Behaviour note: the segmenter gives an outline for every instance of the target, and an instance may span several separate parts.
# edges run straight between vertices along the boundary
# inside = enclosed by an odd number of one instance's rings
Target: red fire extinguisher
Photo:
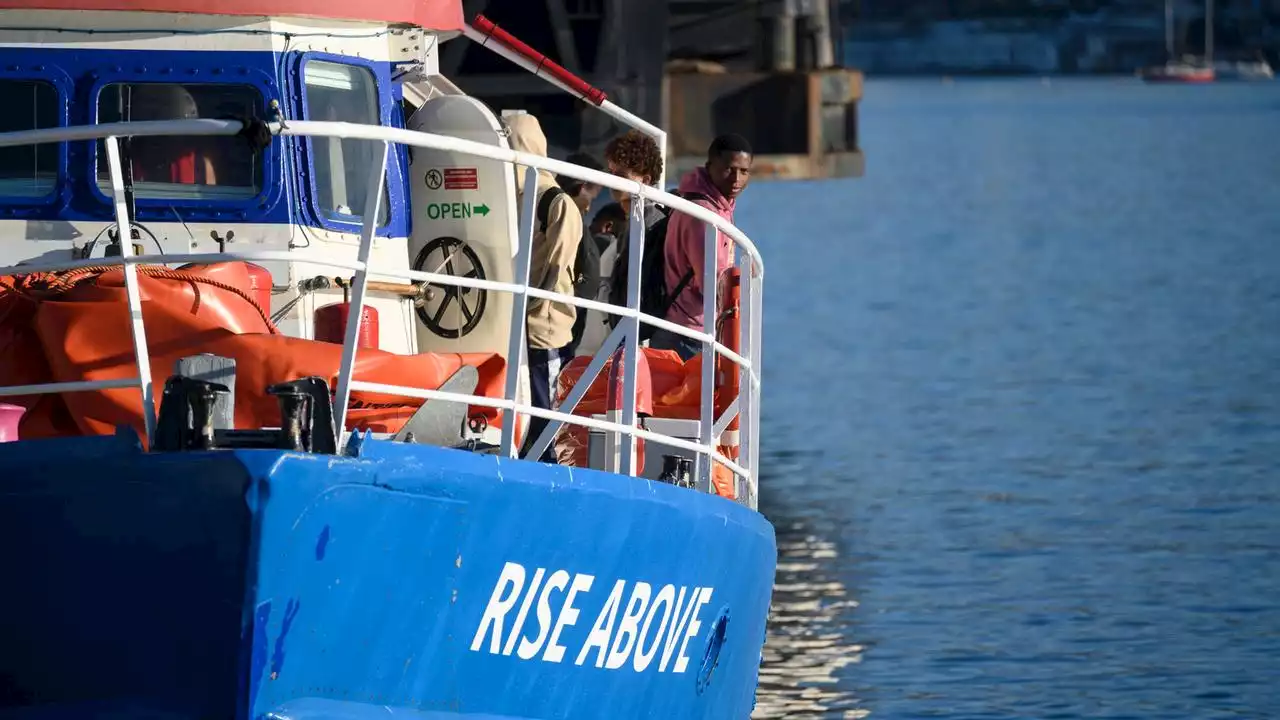
[[[348,298],[348,290],[344,287],[343,291],[344,297],[342,302],[330,304],[317,308],[314,314],[315,340],[340,344],[344,342],[351,304]],[[366,303],[362,310],[357,342],[357,347],[364,349],[379,349],[379,319],[377,310]]]

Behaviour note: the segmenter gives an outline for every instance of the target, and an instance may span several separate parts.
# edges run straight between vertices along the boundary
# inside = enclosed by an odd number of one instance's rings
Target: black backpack
[[[585,217],[583,221],[584,232],[577,251],[573,271],[574,295],[579,298],[596,299],[600,286],[600,252],[598,246],[590,236]],[[540,231],[545,234],[551,205],[555,198],[565,193],[558,187],[552,186],[543,191],[537,206],[537,216]],[[578,312],[579,315],[585,318],[585,312]]]
[[[663,320],[671,306],[693,279],[693,269],[689,268],[669,294],[665,286],[665,245],[671,211],[662,205],[658,207],[663,216],[646,229],[643,253],[641,263],[640,292],[640,311]],[[627,305],[627,290],[629,247],[620,246],[611,277],[610,304],[623,307]],[[657,328],[642,322],[640,328],[640,340],[649,340]],[[689,201],[710,200],[708,196],[698,193],[674,193]],[[617,315],[611,318],[611,324],[616,324]]]

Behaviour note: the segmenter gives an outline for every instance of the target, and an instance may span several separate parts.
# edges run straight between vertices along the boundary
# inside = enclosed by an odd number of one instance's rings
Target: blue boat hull
[[[0,509],[0,565],[7,573],[0,599],[0,717],[31,718],[429,718],[746,718],[753,702],[776,557],[773,529],[759,514],[720,498],[642,480],[423,446],[366,440],[346,458],[261,450],[142,454],[133,438],[121,436],[0,444],[4,494]]]

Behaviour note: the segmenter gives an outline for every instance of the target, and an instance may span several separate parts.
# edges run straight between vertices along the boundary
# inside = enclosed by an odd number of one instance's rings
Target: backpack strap
[[[556,198],[564,193],[562,189],[557,186],[550,186],[544,190],[539,198],[536,211],[536,216],[539,224],[538,229],[545,234],[548,224],[551,204]]]
[[[694,275],[694,268],[689,268],[668,296],[665,303],[662,314],[664,317],[690,283]],[[711,202],[711,198],[705,194],[693,192],[687,193],[676,193],[679,197],[694,202],[699,200]]]
[[[664,317],[691,281],[694,275],[694,271],[689,268],[677,284],[676,288],[671,292],[665,303],[662,314]]]

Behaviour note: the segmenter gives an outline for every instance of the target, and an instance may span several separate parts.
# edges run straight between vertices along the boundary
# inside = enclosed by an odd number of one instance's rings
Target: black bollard
[[[275,395],[280,406],[281,418],[278,447],[281,449],[299,451],[309,451],[310,435],[310,410],[311,398],[309,394],[293,386],[284,385],[271,387],[268,392]]]
[[[680,487],[693,488],[691,473],[692,462],[689,458],[676,455],[663,455],[663,469],[658,480]]]
[[[219,392],[212,383],[200,382],[189,386],[187,396],[191,411],[192,427],[192,435],[189,442],[190,449],[210,450],[215,448],[213,413]]]

